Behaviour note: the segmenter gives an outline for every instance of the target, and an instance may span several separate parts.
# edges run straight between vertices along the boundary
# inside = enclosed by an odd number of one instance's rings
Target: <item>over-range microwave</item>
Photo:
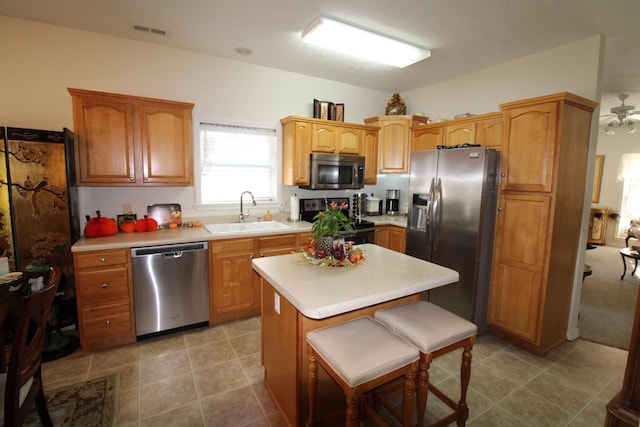
[[[365,159],[363,156],[347,155],[340,155],[317,153],[312,153],[310,156],[310,184],[306,186],[299,186],[302,188],[316,190],[357,189],[364,188],[364,169]]]

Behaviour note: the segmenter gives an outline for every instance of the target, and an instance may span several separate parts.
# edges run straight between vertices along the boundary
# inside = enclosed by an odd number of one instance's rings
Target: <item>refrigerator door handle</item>
[[[432,178],[428,194],[428,204],[426,212],[427,216],[426,220],[427,242],[427,246],[429,250],[432,250],[433,244],[433,211],[435,188],[435,178]]]
[[[432,211],[433,219],[432,217],[433,237],[433,250],[435,251],[437,248],[441,225],[442,217],[442,182],[440,178],[438,180],[434,196],[433,213]]]

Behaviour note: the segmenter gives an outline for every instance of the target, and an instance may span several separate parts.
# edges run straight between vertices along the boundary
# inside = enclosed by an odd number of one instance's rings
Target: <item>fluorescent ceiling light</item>
[[[382,63],[400,68],[416,63],[431,56],[431,52],[426,49],[384,36],[323,16],[319,16],[302,31],[302,41],[373,61]]]

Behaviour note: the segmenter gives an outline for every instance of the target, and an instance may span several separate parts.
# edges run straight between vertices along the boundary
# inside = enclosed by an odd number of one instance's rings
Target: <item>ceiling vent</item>
[[[167,32],[166,30],[158,29],[150,27],[139,25],[133,25],[133,29],[136,31],[144,32],[158,35],[167,37]]]

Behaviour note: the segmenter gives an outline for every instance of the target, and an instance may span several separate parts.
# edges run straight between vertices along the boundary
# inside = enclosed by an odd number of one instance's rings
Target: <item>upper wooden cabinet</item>
[[[367,145],[369,140],[374,137],[377,141],[378,127],[294,116],[290,116],[281,119],[283,147],[283,185],[309,185],[309,165],[311,152],[368,156],[377,154]],[[369,176],[368,166],[371,159],[366,158],[365,173]],[[368,185],[372,182],[364,182]]]
[[[562,93],[500,105],[504,113],[504,133],[500,195],[498,201],[488,314],[488,322],[493,333],[541,356],[565,341],[580,238],[592,115],[596,103],[568,93]]]
[[[365,119],[365,123],[369,125],[379,126],[380,130],[378,136],[378,173],[407,173],[409,169],[409,157],[411,148],[411,127],[428,121],[427,117],[412,115],[403,116],[399,115],[394,115],[390,116],[378,116]]]
[[[367,185],[375,185],[377,182],[378,158],[378,131],[376,130],[367,129],[363,131],[362,148],[362,153],[365,158],[365,176],[364,183]]]
[[[193,185],[192,124],[192,111],[195,104],[75,89],[70,89],[73,105],[77,183],[82,186],[144,186],[149,185],[182,186]]]
[[[502,113],[490,113],[459,119],[412,127],[412,140],[411,151],[431,150],[435,149],[439,146],[452,146],[466,144],[476,144],[500,150],[502,142]]]

